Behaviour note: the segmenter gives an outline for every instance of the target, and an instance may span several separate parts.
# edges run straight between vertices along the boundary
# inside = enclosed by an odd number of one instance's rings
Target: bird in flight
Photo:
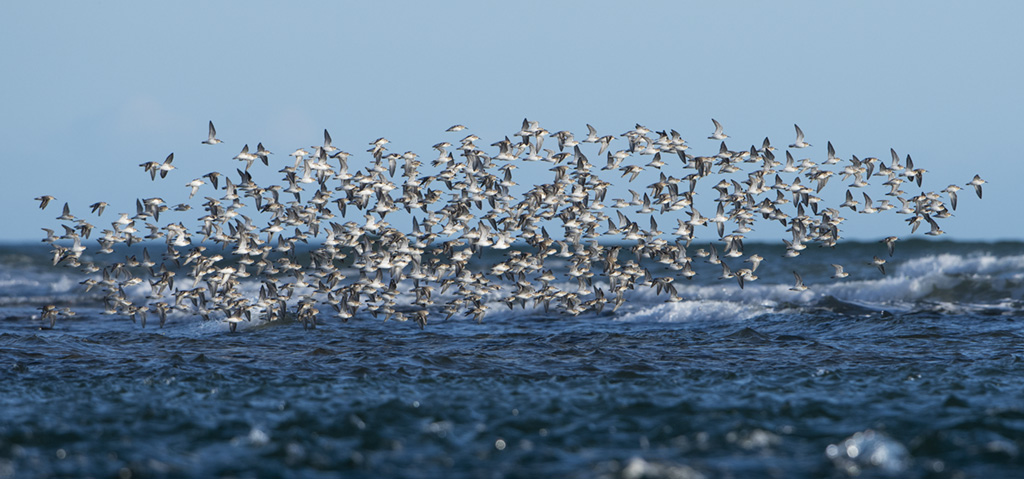
[[[212,145],[222,143],[222,140],[216,138],[216,130],[212,122],[213,121],[209,121],[208,130],[208,139],[201,143],[206,144]]]
[[[794,144],[789,145],[790,148],[803,148],[813,146],[804,141],[804,134],[798,125],[794,124],[795,129],[796,133],[796,140]]]

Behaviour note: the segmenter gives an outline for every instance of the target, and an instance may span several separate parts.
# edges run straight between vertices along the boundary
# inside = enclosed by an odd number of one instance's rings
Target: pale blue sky
[[[391,151],[413,150],[429,160],[435,142],[462,138],[443,131],[452,124],[464,123],[487,144],[517,131],[524,116],[551,130],[569,129],[582,139],[587,123],[616,136],[639,122],[655,130],[676,128],[698,153],[717,153],[718,143],[707,139],[713,117],[724,123],[732,149],[744,149],[768,136],[780,147],[793,141],[793,124],[798,122],[815,148],[800,153],[822,162],[830,139],[842,157],[888,156],[890,146],[928,170],[924,187],[937,190],[969,181],[976,173],[988,180],[983,201],[964,190],[955,217],[941,223],[951,239],[1024,239],[1018,196],[1024,165],[1019,152],[1024,93],[1021,87],[1024,2],[868,2],[576,2],[304,2],[246,2],[176,2],[172,5],[120,2],[5,2],[0,8],[0,151],[5,167],[0,183],[4,223],[0,240],[40,239],[65,200],[82,217],[92,202],[103,200],[113,205],[98,224],[106,228],[119,211],[133,212],[135,197],[163,196],[171,204],[187,199],[186,182],[214,169],[233,173],[240,146],[260,142],[276,153],[277,171],[296,147],[320,144],[324,127],[330,130],[336,146],[361,154],[377,136],[391,139]],[[862,239],[909,233],[899,216],[851,215],[843,236]],[[179,169],[153,183],[138,164],[162,159],[172,151]],[[202,146],[208,120],[214,120],[224,145]],[[44,194],[58,196],[57,204],[41,212],[31,198]],[[761,232],[751,238],[772,239],[782,236]]]

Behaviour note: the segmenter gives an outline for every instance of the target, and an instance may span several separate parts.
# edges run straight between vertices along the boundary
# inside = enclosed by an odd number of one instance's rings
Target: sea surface
[[[745,245],[765,257],[754,283],[718,279],[719,268],[695,257],[696,278],[676,282],[681,301],[671,302],[644,287],[631,292],[622,308],[572,316],[533,307],[511,309],[497,300],[480,323],[460,314],[447,320],[439,311],[422,330],[413,322],[386,321],[363,312],[345,323],[323,314],[314,330],[295,322],[243,322],[234,334],[224,322],[172,314],[162,329],[152,318],[145,328],[128,317],[105,315],[95,291],[86,294],[79,272],[53,266],[45,245],[0,245],[0,477],[338,477],[801,478],[884,477],[915,478],[1024,478],[1024,242],[974,243],[900,240],[893,258],[876,242],[844,243],[834,249],[808,248],[799,258],[783,259],[783,244]],[[51,304],[74,311],[50,329],[39,308]],[[834,281],[830,263],[844,264],[851,277]],[[885,275],[869,263],[874,254],[888,258]],[[810,289],[791,291],[797,269]]]

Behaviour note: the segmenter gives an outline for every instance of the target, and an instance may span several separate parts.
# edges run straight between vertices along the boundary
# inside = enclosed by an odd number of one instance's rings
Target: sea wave
[[[827,265],[813,265],[802,272],[808,290],[793,292],[791,270],[768,267],[757,271],[762,279],[747,282],[742,289],[735,280],[718,280],[711,274],[700,274],[692,280],[678,278],[672,283],[677,292],[675,300],[651,287],[639,286],[625,293],[622,305],[615,309],[610,294],[602,308],[594,308],[581,314],[591,316],[610,316],[619,321],[740,321],[764,314],[794,309],[833,309],[851,307],[880,311],[902,312],[923,311],[1016,314],[1024,309],[1024,255],[969,251],[965,254],[947,253],[927,254],[888,262],[886,276],[870,266],[851,266],[849,279],[830,279],[832,268]],[[71,305],[97,305],[101,294],[95,288],[90,292],[65,270],[7,264],[0,271],[0,306],[44,304],[54,302]],[[560,315],[554,301],[546,307],[531,300],[510,306],[505,300],[514,288],[512,283],[502,280],[495,282],[498,288],[483,299],[488,309],[484,320],[497,321]],[[441,306],[456,296],[450,289],[447,293],[437,292],[430,323],[448,319]],[[158,301],[150,298],[151,288],[146,282],[125,288],[125,293],[139,303]],[[257,298],[262,284],[255,280],[241,281],[236,291],[246,296]],[[411,309],[414,298],[410,293],[395,297],[395,310]],[[551,284],[566,292],[576,292],[576,282],[559,281]],[[596,275],[592,290],[611,291],[608,283]],[[180,322],[196,315],[173,310],[168,318]],[[190,287],[192,279],[182,276],[179,287]],[[330,320],[332,311],[325,306],[321,319]],[[311,288],[297,290],[295,298],[313,292]],[[449,319],[462,320],[470,317],[461,312]],[[555,274],[564,278],[563,272],[556,267]]]
[[[631,321],[645,320],[664,321],[741,320],[787,308],[841,308],[846,305],[873,310],[899,312],[926,311],[1014,314],[1024,310],[1024,255],[1011,256],[938,254],[924,256],[901,262],[896,262],[887,275],[871,279],[833,280],[824,275],[808,283],[808,290],[799,292],[790,290],[791,285],[761,281],[748,283],[742,289],[734,282],[686,285],[677,283],[681,301],[661,303],[665,299],[650,289],[636,291],[630,297],[631,310],[616,319]]]
[[[884,307],[897,307],[901,309],[944,308],[956,310],[975,311],[982,309],[993,309],[1008,312],[1021,311],[1024,306],[1020,298],[1024,298],[1024,255],[998,256],[987,254],[939,254],[919,257],[896,264],[891,275],[881,279],[837,283],[826,286],[823,292],[837,299],[865,306]]]

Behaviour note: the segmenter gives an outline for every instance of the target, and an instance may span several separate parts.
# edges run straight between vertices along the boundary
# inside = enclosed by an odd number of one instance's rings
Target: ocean
[[[146,327],[124,315],[107,315],[96,289],[87,293],[77,270],[52,266],[49,248],[41,244],[4,244],[0,253],[0,478],[101,477],[338,477],[801,478],[882,477],[917,478],[1024,477],[1024,244],[903,240],[890,259],[883,244],[845,242],[834,248],[809,247],[800,257],[783,259],[784,244],[750,244],[744,248],[766,258],[753,282],[718,279],[720,268],[694,257],[695,278],[675,281],[678,302],[643,286],[629,292],[623,305],[571,315],[532,304],[512,308],[495,299],[483,319],[432,311],[425,328],[361,311],[346,321],[321,313],[314,329],[287,318],[275,322],[243,321],[234,333],[223,320],[171,313],[162,328],[152,314]],[[49,304],[76,314],[61,314],[51,330],[40,309]],[[831,263],[843,264],[850,277],[833,280]],[[875,254],[887,258],[885,275],[869,262]],[[565,264],[549,263],[570,290]],[[470,260],[485,268],[499,251]],[[793,292],[795,269],[809,289]],[[125,291],[143,301],[147,284]],[[258,295],[258,282],[241,286],[248,295]]]

